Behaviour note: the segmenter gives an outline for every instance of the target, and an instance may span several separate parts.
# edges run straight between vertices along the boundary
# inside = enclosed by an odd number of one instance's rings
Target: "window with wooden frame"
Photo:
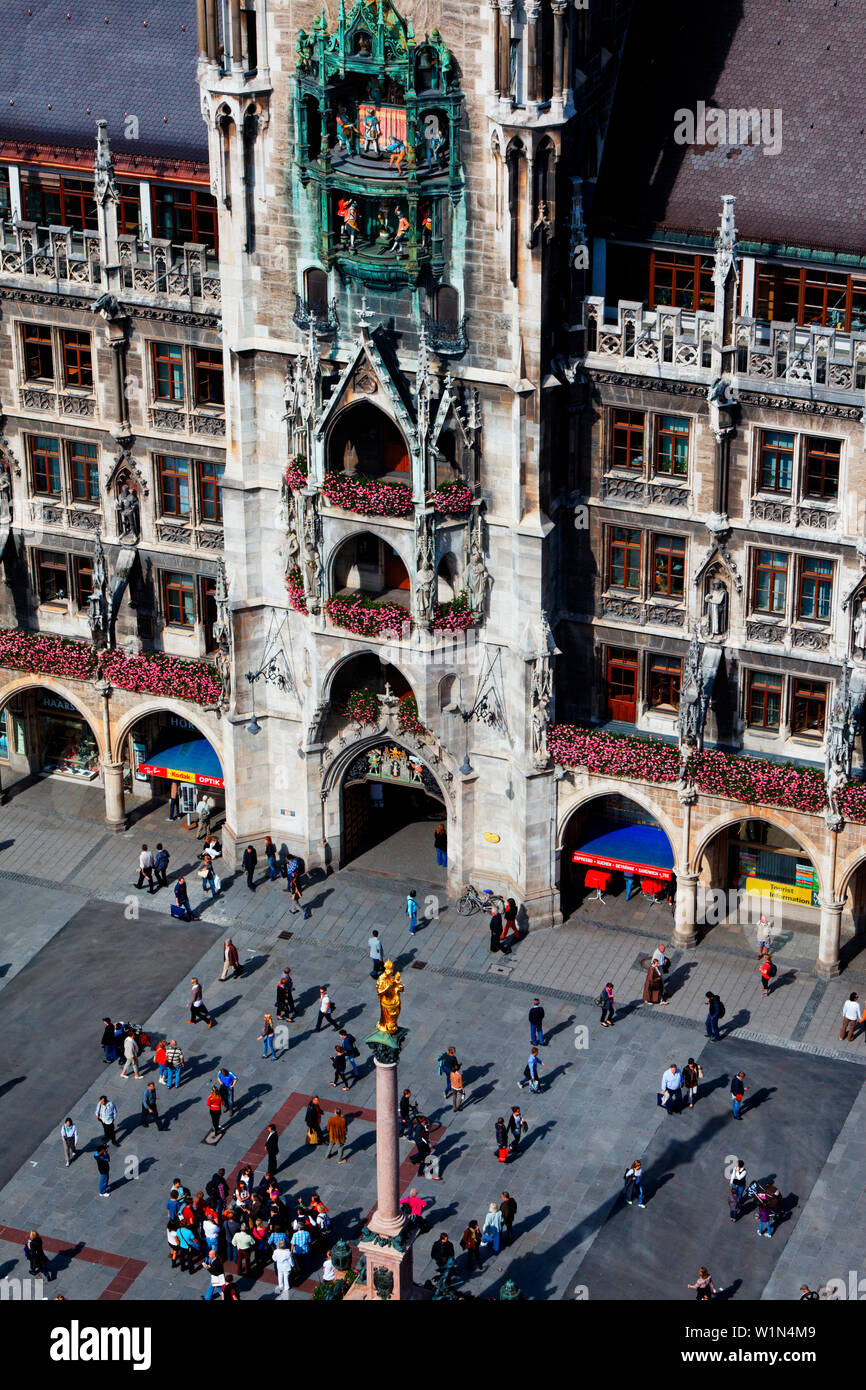
[[[92,390],[93,386],[93,376],[90,332],[76,330],[60,329],[61,356],[63,365],[63,386]]]
[[[118,181],[117,186],[119,197],[117,212],[119,233],[126,235],[134,235],[140,240],[142,235],[141,203],[140,188],[138,184]]]
[[[635,650],[610,647],[606,653],[606,667],[607,701],[611,718],[630,723],[634,722],[636,715],[638,671],[637,654]]]
[[[803,492],[805,497],[818,500],[834,500],[838,498],[841,451],[841,441],[825,439],[820,437],[807,437],[805,441],[804,483]]]
[[[185,243],[202,243],[216,254],[217,247],[217,232],[216,201],[207,190],[186,186],[153,184],[151,188],[154,225],[157,237],[169,239],[175,246],[181,246]]]
[[[792,708],[792,731],[798,735],[818,738],[824,735],[828,686],[825,682],[795,679],[793,683]]]
[[[653,549],[652,564],[652,594],[673,598],[682,599],[684,591],[685,559],[686,541],[681,537],[665,535],[653,535],[652,542]]]
[[[794,451],[795,438],[793,434],[778,431],[762,430],[760,436],[760,451],[758,475],[758,485],[761,490],[790,493],[792,486]]]
[[[11,219],[11,205],[9,172],[7,167],[0,167],[0,221]]]
[[[835,565],[834,561],[810,556],[801,556],[799,562],[798,617],[825,622],[831,618],[833,582]]]
[[[748,674],[746,719],[750,727],[772,730],[778,730],[781,718],[782,694],[782,677],[772,673],[751,671]]]
[[[212,578],[202,577],[199,582],[200,594],[200,611],[202,615],[206,651],[211,652],[216,649],[216,641],[213,635],[213,629],[217,619],[217,612],[215,600],[215,585],[216,581]]]
[[[79,610],[85,608],[89,597],[93,589],[93,564],[92,557],[88,555],[72,555],[73,596]]]
[[[185,399],[183,357],[183,349],[182,345],[163,343],[152,343],[152,350],[155,400],[176,403],[182,403]]]
[[[689,438],[689,419],[681,417],[661,415],[656,418],[654,472],[661,474],[678,477],[686,477],[688,472]]]
[[[608,565],[608,586],[637,591],[640,586],[641,540],[641,530],[622,527],[610,527],[609,532]]]
[[[170,455],[156,455],[161,514],[168,516],[189,518],[190,513],[190,490],[189,485],[190,463],[188,459]]]
[[[757,550],[755,554],[753,592],[753,608],[759,612],[783,616],[785,612],[786,604],[788,564],[789,557],[786,553],[769,550]]]
[[[96,444],[76,442],[68,444],[72,499],[78,502],[97,502],[99,497],[98,450]]]
[[[35,550],[34,555],[37,593],[41,604],[64,600],[68,595],[68,565],[66,553],[44,550]]]
[[[195,391],[195,402],[197,406],[224,406],[223,354],[220,350],[193,348],[193,367]]]
[[[755,317],[762,320],[832,327],[845,331],[859,330],[866,326],[866,279],[814,266],[792,266],[758,262],[756,272]]]
[[[54,361],[51,328],[41,324],[25,323],[22,326],[22,342],[24,365],[24,376],[26,381],[54,383]]]
[[[652,250],[650,257],[650,276],[649,299],[650,307],[672,307],[690,310],[701,309],[712,310],[714,303],[713,276],[714,257],[705,255],[671,252],[664,250]]]
[[[304,293],[305,303],[308,313],[314,313],[317,318],[324,321],[327,317],[328,309],[328,277],[325,271],[317,267],[310,267],[304,271]]]
[[[46,227],[58,225],[68,227],[77,232],[97,229],[98,223],[92,180],[73,177],[54,168],[22,169],[21,179],[25,220],[35,222],[40,226]]]
[[[649,668],[649,706],[654,709],[675,712],[679,705],[681,684],[682,664],[681,658],[657,655],[651,657]]]
[[[610,466],[615,469],[642,470],[644,463],[644,439],[645,417],[644,412],[635,410],[613,410],[611,417],[611,443]]]
[[[195,620],[195,592],[194,577],[180,572],[164,571],[163,576],[163,598],[166,621],[173,626],[193,627]]]
[[[197,463],[200,520],[220,524],[222,520],[222,507],[221,482],[224,472],[224,464],[204,460]]]
[[[61,476],[60,445],[58,439],[44,436],[28,436],[31,474],[31,488],[34,495],[56,497],[61,497]]]

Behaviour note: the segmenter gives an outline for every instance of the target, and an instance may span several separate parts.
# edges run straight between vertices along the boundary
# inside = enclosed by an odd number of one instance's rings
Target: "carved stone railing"
[[[189,300],[199,299],[218,306],[220,299],[220,286],[219,275],[209,261],[206,246],[199,243],[186,243],[180,249],[165,238],[152,238],[146,246],[139,243],[135,235],[118,236],[119,258],[124,288],[145,296],[164,296]]]
[[[757,620],[747,620],[746,627],[747,638],[751,641],[756,641],[768,644],[783,644],[785,639],[785,630],[783,626]]]
[[[604,617],[619,621],[624,621],[641,626],[654,625],[679,628],[685,625],[685,612],[683,608],[650,600],[646,602],[637,598],[622,597],[615,595],[605,595],[602,599],[602,612]]]
[[[204,524],[195,525],[190,522],[159,519],[156,523],[157,538],[160,543],[215,552],[222,552],[224,548],[224,533],[220,526]]]
[[[22,409],[45,412],[66,417],[83,418],[94,418],[97,412],[95,397],[62,390],[58,392],[50,388],[25,384],[19,388],[19,402]]]
[[[839,526],[839,514],[836,510],[817,505],[757,497],[750,500],[750,520],[786,526],[795,525],[831,533],[837,531]]]
[[[12,224],[7,222],[0,225],[0,272],[11,275],[32,277],[95,286],[102,282],[101,252],[99,234],[94,231],[75,232],[67,227],[40,228],[33,222],[22,221]]]
[[[753,498],[751,504],[751,516],[753,520],[787,525],[791,523],[792,515],[792,508],[790,503],[760,498]]]
[[[340,324],[336,298],[331,299],[330,303],[322,302],[309,307],[301,295],[296,293],[296,306],[293,315],[293,322],[301,331],[306,332],[309,327],[311,314],[315,314],[316,330],[317,336],[323,338],[333,338],[339,331]]]
[[[830,636],[829,631],[796,627],[791,627],[791,642],[793,647],[800,649],[812,651],[825,651],[829,649],[830,643]]]
[[[601,484],[601,495],[604,500],[615,500],[642,505],[657,505],[683,507],[688,507],[690,495],[689,487],[675,484],[649,482],[640,477],[631,477],[613,474],[603,476]]]
[[[221,439],[225,434],[225,418],[223,414],[195,411],[188,413],[182,409],[159,405],[150,407],[148,412],[151,429],[176,433],[197,434]]]

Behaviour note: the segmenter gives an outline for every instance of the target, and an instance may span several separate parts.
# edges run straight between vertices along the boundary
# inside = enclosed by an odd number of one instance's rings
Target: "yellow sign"
[[[169,769],[165,769],[165,776],[169,779],[181,782],[195,782],[195,773],[188,772]]]
[[[813,892],[810,888],[772,882],[751,877],[746,880],[745,889],[746,893],[755,894],[777,900],[811,906],[813,899]]]
[[[489,842],[494,844],[500,842],[500,835],[490,832],[486,832],[484,835],[484,839]]]

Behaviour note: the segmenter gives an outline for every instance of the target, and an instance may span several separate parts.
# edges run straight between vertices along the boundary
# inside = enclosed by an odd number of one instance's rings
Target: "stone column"
[[[513,0],[500,0],[499,63],[499,77],[498,81],[500,100],[506,102],[511,106],[512,98],[511,68],[512,7]]]
[[[564,102],[566,56],[565,12],[565,0],[553,0],[552,7],[554,19],[554,88],[553,97],[561,106]]]
[[[815,968],[817,973],[821,978],[828,979],[838,976],[841,972],[839,957],[841,930],[841,917],[844,902],[822,901],[821,906],[819,950]]]
[[[695,946],[697,942],[696,917],[698,875],[678,875],[675,908],[675,927],[672,939],[672,945],[679,949]]]
[[[538,33],[541,11],[541,5],[540,0],[532,0],[526,9],[527,19],[527,97],[530,102],[536,102],[539,97],[538,70]]]
[[[105,826],[111,831],[119,833],[128,829],[128,821],[125,811],[123,780],[123,763],[102,762],[101,766],[105,799]]]
[[[498,0],[491,0],[491,7],[493,11],[493,73],[494,93],[497,97],[501,95],[500,76],[501,70],[500,49],[502,41],[502,23],[499,9]]]
[[[395,1049],[394,1060],[389,1062],[379,1060],[383,1049],[379,1045],[374,1049],[376,1082],[376,1136],[377,1204],[376,1211],[370,1222],[370,1229],[381,1235],[393,1237],[402,1231],[404,1219],[399,1210],[399,1168],[400,1164],[397,1116],[399,1099],[397,1058],[400,1048]]]

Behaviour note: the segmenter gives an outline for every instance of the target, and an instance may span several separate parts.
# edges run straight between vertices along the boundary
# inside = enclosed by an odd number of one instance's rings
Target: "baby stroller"
[[[115,1026],[123,1030],[124,1035],[131,1031],[140,1050],[151,1047],[151,1036],[139,1025],[134,1023],[123,1021],[118,1021]]]

